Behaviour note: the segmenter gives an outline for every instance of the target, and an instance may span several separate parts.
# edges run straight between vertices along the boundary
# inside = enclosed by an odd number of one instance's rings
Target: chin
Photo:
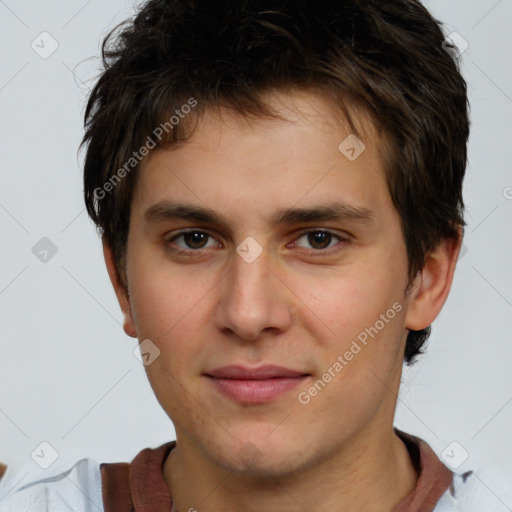
[[[217,449],[222,453],[209,453],[216,462],[227,470],[242,475],[250,475],[256,477],[283,477],[297,473],[307,465],[303,455],[299,451],[297,446],[287,446],[285,442],[272,443],[264,439],[251,439],[247,436],[247,441],[242,442],[238,441],[229,446],[217,445]]]

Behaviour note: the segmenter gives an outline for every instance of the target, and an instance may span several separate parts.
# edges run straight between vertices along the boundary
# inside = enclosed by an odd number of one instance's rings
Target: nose
[[[219,300],[215,313],[215,320],[218,328],[226,333],[233,333],[240,339],[247,341],[253,341],[259,338],[264,331],[277,333],[287,330],[291,324],[293,308],[293,294],[279,274],[277,268],[271,268],[271,263],[265,251],[254,261],[248,262],[237,254],[233,255],[230,270],[226,276],[219,291]]]

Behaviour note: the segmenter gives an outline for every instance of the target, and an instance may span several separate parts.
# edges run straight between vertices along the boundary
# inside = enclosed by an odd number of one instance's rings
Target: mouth
[[[311,376],[310,374],[275,365],[267,365],[256,368],[250,368],[239,365],[230,365],[207,372],[204,376],[210,379],[215,389],[235,401],[246,403],[263,403],[271,401],[298,386]]]

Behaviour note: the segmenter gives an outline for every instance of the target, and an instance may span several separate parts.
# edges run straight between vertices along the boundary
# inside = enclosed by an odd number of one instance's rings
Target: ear
[[[111,248],[106,241],[104,237],[102,241],[104,257],[108,273],[116,295],[119,304],[124,316],[123,327],[126,334],[131,337],[138,338],[129,300],[129,296],[123,285],[119,275],[113,252]]]
[[[433,252],[427,256],[424,268],[415,278],[410,295],[410,302],[406,317],[405,327],[411,330],[420,330],[429,326],[439,314],[448,296],[451,286],[455,269],[463,238],[462,228],[459,228],[457,236],[443,239]]]

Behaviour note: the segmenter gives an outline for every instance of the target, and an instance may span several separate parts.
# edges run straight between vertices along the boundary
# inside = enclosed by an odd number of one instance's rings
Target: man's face
[[[275,95],[271,101],[288,120],[250,120],[223,110],[222,116],[207,110],[188,143],[170,150],[160,150],[143,160],[132,204],[126,266],[131,312],[126,331],[155,343],[161,354],[147,368],[148,377],[161,404],[175,425],[179,443],[188,443],[205,457],[229,469],[262,471],[277,475],[304,468],[339,450],[362,449],[363,439],[367,440],[392,424],[407,329],[407,255],[398,215],[391,201],[378,148],[379,139],[368,123],[361,138],[366,146],[364,151],[350,139],[338,149],[351,131],[334,115],[333,105],[311,93],[292,96]],[[286,378],[284,372],[242,378],[216,370],[233,364],[250,371],[271,364],[295,371]],[[190,207],[209,211],[221,220],[181,215]],[[319,209],[342,205],[339,216],[317,214]],[[169,209],[179,203],[187,209]],[[315,215],[299,215],[313,209]]]

